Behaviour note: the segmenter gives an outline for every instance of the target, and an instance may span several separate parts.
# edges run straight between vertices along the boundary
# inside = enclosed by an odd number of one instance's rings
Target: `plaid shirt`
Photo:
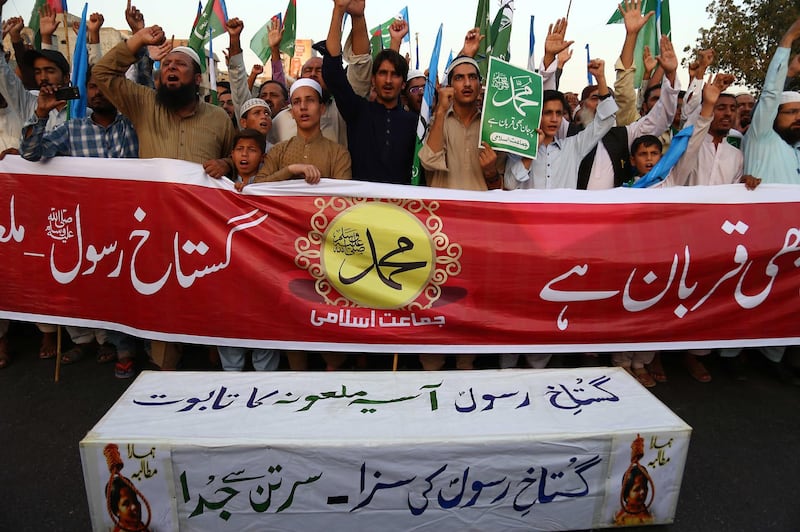
[[[113,122],[106,128],[95,123],[90,116],[80,119],[73,119],[45,134],[46,119],[40,119],[34,115],[23,125],[23,138],[20,142],[20,151],[23,158],[30,161],[46,160],[58,156],[92,157],[105,158],[137,158],[139,154],[139,145],[137,136],[132,124],[127,118],[118,113]]]

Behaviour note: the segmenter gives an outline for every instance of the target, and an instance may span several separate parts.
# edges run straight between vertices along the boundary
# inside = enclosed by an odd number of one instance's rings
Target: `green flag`
[[[480,139],[486,142],[495,150],[513,153],[524,157],[535,158],[537,153],[538,137],[536,131],[540,124],[543,92],[542,77],[538,74],[513,65],[494,57],[490,57],[481,126]]]
[[[406,6],[397,13],[397,15],[391,18],[382,24],[371,29],[370,31],[371,41],[375,38],[376,33],[379,33],[382,40],[381,46],[378,50],[390,48],[391,42],[391,36],[389,30],[391,26],[396,20],[400,19],[405,20],[408,24],[408,7]],[[410,30],[403,39],[403,42],[410,43]],[[373,58],[377,53],[374,44],[372,52]]]
[[[199,56],[201,60],[201,69],[204,73],[207,68],[207,58],[205,48],[210,39],[216,38],[226,32],[227,15],[224,0],[208,0],[207,4],[194,24],[188,44]]]
[[[644,72],[643,55],[645,46],[649,46],[653,57],[660,53],[659,39],[662,34],[671,39],[671,29],[669,0],[644,0],[642,7],[643,14],[654,10],[655,14],[640,31],[636,43],[634,53],[634,64],[636,68],[635,81],[635,87],[640,87]],[[623,23],[623,16],[618,9],[608,20],[607,24]]]
[[[382,38],[381,27],[377,27],[371,31],[370,46],[371,53],[373,60],[384,48],[384,43]]]
[[[505,0],[499,10],[490,29],[490,55],[506,61],[510,61],[510,41],[514,7],[514,0]]]
[[[479,0],[476,15],[474,27],[479,28],[480,35],[484,37],[480,42],[479,49],[474,59],[477,61],[482,78],[485,79],[488,65],[488,60],[491,40],[490,39],[490,27],[489,0]]]
[[[296,0],[289,0],[283,21],[284,28],[284,34],[280,44],[280,50],[290,57],[294,57],[295,51],[296,31],[297,19]]]
[[[41,49],[40,19],[39,11],[47,2],[47,0],[36,0],[34,4],[29,23],[29,26],[32,30],[34,34],[34,48]]]
[[[259,29],[250,41],[250,48],[259,58],[265,65],[271,58],[271,50],[269,42],[269,32],[276,28],[280,28],[282,21],[282,15],[279,13],[271,18],[266,24]],[[284,43],[282,39],[279,49],[284,52]],[[294,42],[292,39],[292,46],[294,46]],[[283,34],[285,38],[286,33]]]

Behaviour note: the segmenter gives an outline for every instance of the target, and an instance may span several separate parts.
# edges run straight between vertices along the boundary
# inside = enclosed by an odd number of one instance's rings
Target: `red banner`
[[[9,156],[0,163],[0,318],[114,328],[143,337],[210,344],[313,349],[409,352],[565,352],[594,350],[797,344],[800,328],[794,316],[800,284],[800,224],[797,219],[800,187],[765,185],[752,193],[737,185],[647,190],[473,192],[334,181],[311,187],[300,181],[246,187],[244,195],[236,193],[230,183],[207,178],[199,165],[169,160],[111,160],[60,158],[40,165]]]

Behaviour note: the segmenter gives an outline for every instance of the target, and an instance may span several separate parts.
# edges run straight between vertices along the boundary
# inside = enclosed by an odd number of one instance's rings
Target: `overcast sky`
[[[408,6],[412,49],[402,48],[401,52],[411,51],[413,68],[415,62],[414,35],[419,33],[420,67],[427,68],[439,23],[444,22],[441,70],[451,49],[456,54],[462,45],[465,33],[474,23],[478,0],[367,0],[366,15],[370,28],[394,16],[403,6]],[[605,0],[573,0],[569,16],[568,39],[575,41],[573,59],[567,64],[561,83],[561,89],[579,91],[586,84],[585,61],[585,45],[589,43],[591,55],[606,60],[608,78],[613,76],[613,64],[619,54],[624,36],[624,28],[620,25],[609,26],[605,23],[616,8],[617,2]],[[523,66],[527,63],[530,17],[535,15],[536,58],[541,57],[548,24],[567,14],[569,0],[516,0],[512,37],[511,62]],[[160,24],[168,35],[187,38],[197,10],[197,0],[135,0],[134,4],[143,12],[147,25]],[[684,47],[695,43],[699,28],[711,26],[705,10],[706,0],[671,0],[673,42],[680,59]],[[229,17],[243,18],[245,25],[242,42],[245,49],[256,30],[271,16],[286,9],[287,0],[226,0]],[[319,40],[326,38],[333,0],[296,0],[298,14],[297,37]],[[121,0],[95,0],[89,2],[89,12],[103,12],[106,27],[127,28],[124,18],[126,2]],[[20,15],[28,21],[35,0],[8,0],[3,13],[4,18]],[[70,12],[79,15],[85,3],[77,0],[68,0]],[[215,52],[227,46],[227,38],[223,36],[214,40]],[[245,57],[248,67],[259,60],[247,49]],[[682,68],[679,75],[685,89],[688,77]],[[491,0],[492,17],[499,6],[498,0]]]

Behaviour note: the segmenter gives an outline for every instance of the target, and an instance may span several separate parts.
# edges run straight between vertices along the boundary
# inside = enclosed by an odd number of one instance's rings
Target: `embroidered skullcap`
[[[271,115],[271,109],[268,103],[264,100],[260,98],[251,98],[243,103],[240,109],[240,117],[243,118],[249,110],[255,107],[262,107],[266,108],[268,113]]]

